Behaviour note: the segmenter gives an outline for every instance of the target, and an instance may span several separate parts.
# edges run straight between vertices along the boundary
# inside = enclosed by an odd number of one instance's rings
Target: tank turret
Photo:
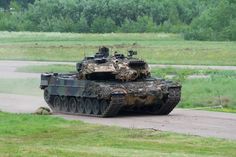
[[[144,61],[134,57],[132,56],[137,55],[137,52],[132,50],[128,51],[128,55],[126,56],[122,54],[115,52],[115,54],[111,56],[109,56],[109,49],[105,47],[103,47],[99,49],[99,51],[92,57],[85,57],[83,61],[79,63],[77,63],[77,70],[79,73],[79,78],[81,79],[92,80],[107,80],[128,81],[134,81],[136,80],[150,77],[150,70],[148,64]]]

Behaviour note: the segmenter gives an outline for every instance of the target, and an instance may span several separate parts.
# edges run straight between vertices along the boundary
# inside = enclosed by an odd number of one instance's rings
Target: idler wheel
[[[92,111],[94,115],[99,115],[100,113],[100,108],[99,101],[96,99],[95,98],[92,102]]]
[[[85,109],[85,103],[83,99],[84,98],[79,98],[78,105],[78,113],[84,113]]]
[[[54,100],[53,105],[55,111],[60,111],[61,105],[61,100],[59,96],[55,96]]]
[[[87,114],[91,114],[92,113],[92,109],[93,105],[91,100],[90,99],[86,99],[85,102],[85,113]]]
[[[102,115],[103,114],[104,114],[107,109],[109,105],[106,100],[102,100],[100,104],[101,106],[100,110]]]
[[[44,91],[44,98],[47,103],[50,104],[50,101],[51,95],[50,95],[48,90],[46,88]]]
[[[77,109],[77,102],[75,98],[73,97],[72,96],[69,100],[68,109],[68,111],[72,113],[76,113]]]

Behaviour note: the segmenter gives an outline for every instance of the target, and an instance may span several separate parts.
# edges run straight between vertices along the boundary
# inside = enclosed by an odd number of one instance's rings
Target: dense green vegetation
[[[184,156],[195,157],[202,157],[207,156],[216,157],[223,156],[228,157],[235,156],[236,142],[227,140],[184,135],[166,132],[154,131],[150,130],[130,129],[115,127],[110,127],[83,123],[79,121],[69,121],[54,117],[22,114],[11,114],[0,112],[0,156],[25,156],[29,157],[48,156],[68,157],[75,156],[82,156],[86,157],[90,156],[97,157],[97,156],[102,157],[118,156],[125,157],[162,156],[166,157],[171,156],[180,157]]]
[[[98,34],[87,34],[65,33],[41,33],[19,32],[0,32],[0,60],[35,60],[46,61],[50,60],[59,61],[79,61],[85,56],[93,55],[98,50],[99,46],[105,45],[111,49],[111,54],[115,51],[127,53],[127,50],[133,49],[138,51],[138,57],[145,59],[150,63],[173,64],[194,64],[217,65],[236,65],[236,46],[235,42],[186,41],[180,35],[176,34],[154,33],[120,33]]]
[[[186,39],[207,40],[236,40],[236,2],[233,0],[165,0],[98,0],[49,0],[1,0],[0,5],[0,30],[17,31],[28,31],[63,32],[98,33],[121,32],[162,32],[183,33]]]

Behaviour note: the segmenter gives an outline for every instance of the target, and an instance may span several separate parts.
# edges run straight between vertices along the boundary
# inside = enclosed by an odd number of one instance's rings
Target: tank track
[[[150,114],[161,115],[168,115],[176,106],[179,102],[181,98],[181,87],[169,87],[168,92],[169,90],[169,92],[168,96],[161,101],[161,102],[154,105],[150,107],[145,111]]]
[[[45,94],[44,96],[45,100],[54,113],[64,114],[75,115],[81,115],[99,117],[112,117],[117,115],[121,108],[125,103],[125,99],[124,95],[113,95],[110,100],[106,100],[104,99],[98,100],[94,98],[79,98],[71,97],[59,96],[50,96],[50,98],[49,99],[45,98]],[[82,100],[80,99],[84,99],[83,102],[86,102],[86,100],[90,100],[92,103],[95,99],[96,100],[100,103],[99,106],[102,106],[101,102],[106,102],[105,104],[107,103],[107,105],[105,105],[105,109],[104,108],[102,112],[101,109],[103,107],[99,107],[99,110],[97,114],[95,114],[95,112],[92,111],[92,108],[91,109],[92,112],[88,113],[87,114],[85,109],[81,112],[79,112],[78,108],[79,104],[79,100]],[[75,98],[72,100],[76,100],[76,108],[74,111],[76,112],[71,111],[69,108],[70,105],[69,102],[72,98]],[[55,101],[56,97],[58,98],[59,97],[60,99],[60,106],[56,106]],[[85,103],[84,103],[84,105],[89,105]],[[89,106],[92,107],[93,107],[94,106]]]
[[[58,113],[74,115],[82,115],[100,117],[112,117],[117,115],[120,110],[125,104],[126,103],[124,95],[112,95],[110,100],[100,99],[102,100],[96,100],[98,99],[92,98],[79,98],[72,97],[58,96],[50,96],[46,95],[48,94],[46,90],[45,89],[44,98],[45,100],[54,113]],[[181,88],[179,87],[170,87],[168,96],[162,100],[158,103],[151,106],[145,107],[141,109],[137,110],[133,110],[133,112],[144,113],[152,114],[157,115],[168,115],[176,106],[179,102],[181,97]],[[95,114],[95,113],[92,109],[93,104],[90,109],[87,109],[92,111],[89,114],[84,108],[82,112],[78,111],[79,101],[81,104],[81,100],[83,100],[83,105],[86,105],[82,108],[89,104],[85,104],[86,100],[92,102],[95,100],[99,101],[99,106],[104,106],[104,101],[105,103],[105,109],[101,110],[102,107],[99,107],[99,111]],[[70,109],[70,105],[69,101],[73,98],[76,102],[76,107],[73,111]],[[60,99],[60,105],[55,104],[56,97]]]

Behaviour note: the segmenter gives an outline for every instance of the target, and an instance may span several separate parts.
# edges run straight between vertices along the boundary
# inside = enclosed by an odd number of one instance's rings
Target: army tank
[[[42,73],[40,87],[44,92],[44,98],[46,102],[52,110],[54,112],[58,113],[82,115],[102,117],[112,117],[117,115],[121,111],[131,111],[135,112],[159,115],[168,115],[176,106],[179,102],[181,97],[181,86],[179,83],[159,78],[155,78],[151,76],[149,65],[144,60],[133,57],[138,53],[135,51],[129,50],[127,55],[116,52],[112,55],[109,55],[109,49],[106,47],[102,47],[91,57],[86,57],[80,62],[76,63],[76,72],[64,74],[60,73]]]

